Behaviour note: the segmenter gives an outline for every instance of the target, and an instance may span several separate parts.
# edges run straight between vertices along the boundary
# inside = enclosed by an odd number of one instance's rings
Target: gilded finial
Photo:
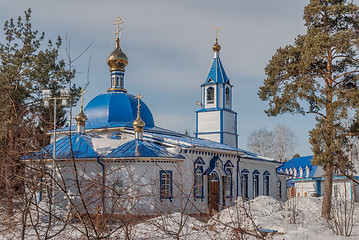
[[[123,23],[122,19],[119,18],[119,17],[115,20],[117,21],[113,24],[116,25],[117,25],[117,30],[115,34],[117,35],[117,39],[119,39],[119,34],[121,30],[120,25],[121,24]]]
[[[121,49],[120,44],[120,40],[119,35],[121,31],[120,24],[122,24],[124,22],[118,17],[115,22],[114,25],[117,25],[116,36],[117,34],[116,42],[116,46],[113,52],[109,54],[108,58],[107,59],[107,63],[110,68],[110,71],[124,71],[128,63],[128,59],[126,55]]]
[[[136,97],[134,97],[138,99],[137,112],[137,117],[135,121],[134,119],[133,125],[135,132],[136,139],[142,140],[143,138],[143,129],[145,125],[145,122],[141,119],[140,112],[140,98],[142,98],[142,96],[138,93]]]
[[[218,43],[218,32],[220,29],[219,30],[218,25],[215,29],[216,33],[216,41],[212,48],[214,52],[219,52],[221,49],[221,47]]]
[[[80,92],[81,94],[81,107],[80,112],[75,118],[75,119],[77,122],[77,132],[83,134],[85,130],[85,123],[87,120],[87,116],[84,114],[83,109],[83,104],[84,98],[83,100],[83,95],[85,92],[82,88]]]

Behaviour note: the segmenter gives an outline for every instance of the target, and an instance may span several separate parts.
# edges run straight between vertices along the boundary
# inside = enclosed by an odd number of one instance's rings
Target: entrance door
[[[209,177],[209,186],[208,203],[211,215],[212,214],[215,212],[213,211],[219,211],[220,198],[219,185],[219,180],[218,175],[214,172],[212,172]]]

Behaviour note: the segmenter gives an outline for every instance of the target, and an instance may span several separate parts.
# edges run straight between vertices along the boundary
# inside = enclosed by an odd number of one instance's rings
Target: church
[[[84,107],[81,98],[81,111],[76,117],[77,125],[69,129],[57,130],[57,139],[32,157],[27,156],[25,160],[29,166],[40,159],[44,160],[47,170],[52,177],[51,196],[59,205],[66,206],[66,200],[73,199],[80,205],[85,203],[101,209],[105,212],[126,212],[131,214],[150,215],[166,212],[184,212],[189,214],[202,213],[212,213],[233,205],[238,197],[252,199],[260,195],[266,195],[282,201],[286,201],[286,175],[276,170],[283,163],[263,157],[238,147],[237,113],[232,110],[233,87],[220,60],[221,47],[218,42],[218,35],[212,48],[214,54],[208,75],[201,86],[201,97],[200,108],[196,113],[196,131],[193,137],[157,126],[149,107],[152,99],[146,99],[148,106],[139,94],[130,94],[131,90],[125,87],[125,69],[128,63],[128,58],[120,46],[118,18],[117,29],[116,47],[106,60],[110,70],[107,92],[97,95]],[[46,198],[42,190],[38,197],[39,202]]]

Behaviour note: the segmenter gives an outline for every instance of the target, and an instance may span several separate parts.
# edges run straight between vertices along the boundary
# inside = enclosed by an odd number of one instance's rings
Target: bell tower
[[[217,35],[218,28],[216,28],[216,41],[212,48],[214,52],[214,57],[206,81],[201,86],[201,109],[196,112],[196,130],[195,137],[207,139],[237,147],[237,113],[232,110],[232,86],[225,72],[219,56],[221,47],[218,43],[218,33]]]

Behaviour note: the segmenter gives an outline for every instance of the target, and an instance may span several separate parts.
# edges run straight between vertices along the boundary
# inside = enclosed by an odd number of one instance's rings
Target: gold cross
[[[123,22],[121,18],[120,20],[119,16],[116,20],[117,21],[113,24],[116,25],[117,25],[117,29],[116,34],[117,34],[117,38],[119,38],[119,32],[121,31],[120,24],[124,23]]]
[[[215,29],[216,33],[216,39],[218,39],[218,32],[220,29],[219,30],[218,25]]]
[[[84,99],[83,98],[83,94],[86,93],[83,88],[82,90],[81,88],[80,94],[81,92],[81,111],[83,108],[83,103]]]
[[[141,96],[138,92],[137,97],[134,97],[138,99],[138,104],[137,109],[138,107],[138,112],[140,112],[140,98],[144,97],[142,96]]]

